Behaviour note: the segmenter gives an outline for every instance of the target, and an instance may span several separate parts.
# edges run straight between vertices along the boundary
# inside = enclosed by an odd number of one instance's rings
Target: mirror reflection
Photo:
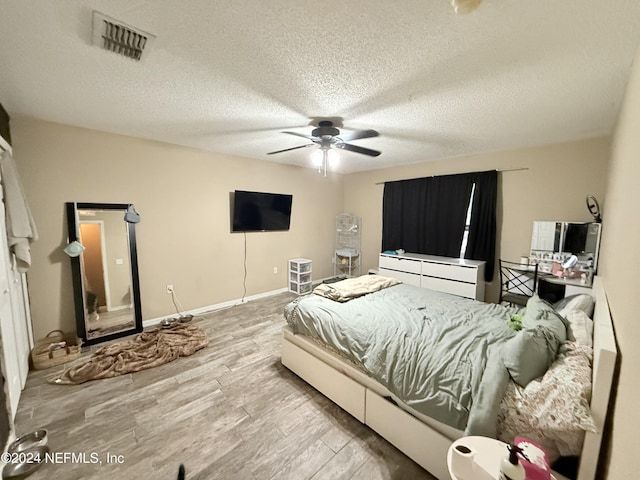
[[[124,218],[129,204],[103,204],[74,203],[68,204],[69,216],[74,219],[70,224],[69,241],[78,240],[85,249],[76,257],[72,257],[72,261],[78,335],[83,338],[87,345],[130,334],[142,330],[137,271],[135,236],[135,224],[126,222]]]

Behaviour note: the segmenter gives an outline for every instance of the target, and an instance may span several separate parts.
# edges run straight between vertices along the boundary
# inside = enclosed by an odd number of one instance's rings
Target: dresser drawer
[[[426,276],[422,276],[420,287],[448,293],[469,298],[476,299],[477,294],[476,289],[476,285],[474,284]]]
[[[419,274],[421,273],[421,261],[419,260],[409,259],[401,257],[387,256],[380,256],[379,261],[379,267],[394,270]]]
[[[478,269],[473,267],[468,267],[457,265],[440,263],[422,262],[422,275],[425,275],[447,279],[455,280],[472,283],[475,283],[477,279]]]
[[[379,275],[394,278],[406,284],[412,285],[420,287],[421,285],[421,277],[419,274],[402,272],[396,270],[392,270],[384,268],[379,268]]]

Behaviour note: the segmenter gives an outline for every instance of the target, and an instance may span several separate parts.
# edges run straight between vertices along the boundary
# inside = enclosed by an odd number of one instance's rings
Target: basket
[[[66,334],[60,330],[53,330],[43,339],[36,341],[34,347],[31,352],[31,357],[34,368],[37,370],[45,369],[65,363],[78,358],[81,352],[82,341],[74,334]]]

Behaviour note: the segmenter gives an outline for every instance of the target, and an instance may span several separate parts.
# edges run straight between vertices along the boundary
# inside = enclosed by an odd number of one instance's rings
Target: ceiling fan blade
[[[358,139],[376,137],[380,134],[374,130],[363,130],[361,131],[349,132],[339,134],[339,138],[346,142]]]
[[[370,156],[377,157],[382,153],[376,150],[366,148],[351,144],[344,143],[336,145],[336,147],[339,148]]]
[[[311,143],[313,144],[308,144],[290,148],[280,150],[271,152],[268,152],[267,155],[275,154],[284,152],[298,149],[302,148],[306,148],[311,146],[315,146],[315,144]]]
[[[320,142],[321,140],[320,138],[305,134],[294,132],[288,131],[284,131],[280,133],[284,133],[293,135],[308,139],[309,140],[316,142]]]

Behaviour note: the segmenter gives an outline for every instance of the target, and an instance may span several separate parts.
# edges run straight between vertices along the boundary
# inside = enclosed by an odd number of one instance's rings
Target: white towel
[[[19,179],[13,158],[9,152],[1,152],[0,157],[0,179],[3,188],[5,209],[8,246],[15,256],[19,273],[26,272],[31,265],[31,259],[30,244],[38,239],[38,234]]]

